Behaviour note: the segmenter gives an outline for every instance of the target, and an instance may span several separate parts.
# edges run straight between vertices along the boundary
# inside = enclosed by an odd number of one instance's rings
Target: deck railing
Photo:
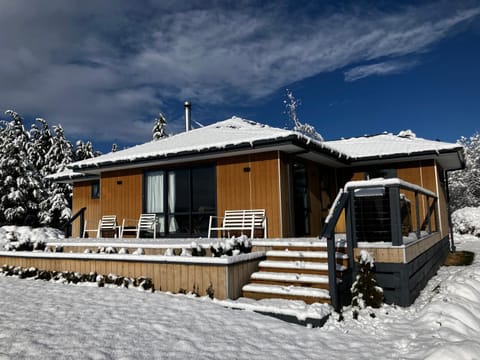
[[[347,183],[344,189],[340,190],[325,221],[320,237],[327,239],[329,278],[329,288],[332,304],[336,310],[340,309],[343,301],[339,289],[339,284],[336,273],[336,255],[335,228],[342,213],[345,209],[347,250],[350,271],[355,270],[354,248],[356,248],[359,242],[389,242],[394,246],[399,246],[439,230],[437,204],[437,194],[418,186],[394,177],[394,179],[377,179],[362,181],[352,181]],[[348,291],[351,285],[352,278],[351,274],[342,280],[343,291]]]
[[[351,230],[351,241],[348,246],[357,247],[357,242],[391,242],[393,246],[399,246],[414,239],[419,239],[425,235],[438,231],[437,195],[430,191],[419,186],[409,183],[397,178],[391,179],[377,179],[362,181],[353,181],[345,184],[345,192],[349,192],[350,200],[349,204],[350,208],[349,215],[346,219],[347,223],[347,229]]]

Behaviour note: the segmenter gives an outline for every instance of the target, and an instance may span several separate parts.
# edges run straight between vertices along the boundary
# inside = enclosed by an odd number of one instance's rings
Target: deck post
[[[402,225],[401,219],[400,204],[400,191],[398,186],[393,186],[389,188],[389,203],[390,207],[391,229],[391,237],[393,246],[399,246],[403,244],[402,231],[401,227]]]
[[[415,191],[415,200],[416,218],[416,233],[418,240],[420,237],[421,233],[420,214],[419,209],[420,211],[419,202],[419,195],[418,191]]]
[[[430,204],[430,198],[427,194],[426,198],[427,204],[427,221],[428,233],[432,233],[431,215],[432,214]]]
[[[328,272],[329,290],[331,303],[337,313],[340,309],[340,305],[338,288],[336,270],[336,251],[335,236],[333,231],[332,233],[328,234],[327,241],[328,265]]]
[[[346,227],[347,252],[349,259],[349,268],[353,270],[355,265],[354,252],[354,248],[357,247],[357,241],[355,227],[355,209],[354,203],[355,199],[353,190],[348,195],[350,200],[346,205],[345,209]]]

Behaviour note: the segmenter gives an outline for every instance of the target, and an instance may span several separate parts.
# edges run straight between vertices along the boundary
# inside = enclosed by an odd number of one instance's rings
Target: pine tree
[[[25,130],[21,116],[12,110],[5,113],[12,119],[8,121],[0,121],[0,185],[0,224],[23,225],[37,226],[44,225],[61,228],[68,221],[71,215],[70,205],[71,201],[71,185],[54,183],[47,178],[48,175],[64,170],[69,163],[75,160],[80,160],[97,156],[100,152],[94,151],[91,142],[78,142],[75,153],[71,143],[66,139],[63,128],[59,125],[53,127],[54,137],[46,119],[36,119],[29,132]]]
[[[72,189],[70,184],[64,184],[56,183],[52,181],[46,180],[45,185],[48,195],[40,205],[39,219],[42,224],[53,227],[60,228],[70,219],[71,215],[70,205],[71,201],[71,196]],[[46,176],[52,174],[65,170],[67,165],[72,162],[73,156],[73,148],[71,144],[65,137],[64,131],[61,125],[54,126],[55,137],[52,138],[51,145],[45,155],[45,160],[44,165],[41,170],[42,175]]]
[[[0,182],[2,185],[0,188],[0,222],[17,225],[38,225],[38,219],[37,214],[39,209],[39,205],[44,196],[43,179],[40,173],[35,166],[32,161],[33,152],[31,148],[30,138],[23,125],[23,120],[19,114],[13,111],[9,110],[5,113],[11,118],[11,122],[4,122],[5,127],[1,129],[0,164]]]
[[[375,274],[373,270],[374,266],[374,262],[372,256],[367,251],[362,250],[358,259],[359,265],[359,271],[353,284],[351,289],[352,297],[352,306],[354,318],[358,318],[358,311],[367,307],[378,308],[383,304],[383,290],[379,287],[376,284]]]
[[[76,161],[97,157],[98,156],[102,154],[98,151],[94,151],[92,143],[88,140],[85,144],[82,140],[77,140],[73,160]]]
[[[152,130],[153,136],[153,140],[158,140],[169,136],[167,135],[166,130],[167,122],[165,116],[161,113],[160,112],[158,118],[155,119],[155,123],[153,128]]]
[[[480,133],[477,132],[469,138],[463,137],[457,142],[465,148],[466,169],[457,171],[451,172],[449,174],[450,205],[453,211],[465,207],[476,207],[480,206]]]

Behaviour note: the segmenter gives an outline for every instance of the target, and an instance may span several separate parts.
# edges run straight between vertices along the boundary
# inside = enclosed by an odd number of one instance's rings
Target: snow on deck
[[[0,251],[0,256],[15,257],[38,258],[65,259],[96,260],[101,260],[147,262],[176,263],[198,264],[227,265],[261,258],[265,256],[265,252],[255,252],[230,256],[221,257],[193,256],[176,256],[154,255],[117,254],[93,253],[73,253],[33,251],[20,251],[16,252],[10,251]]]

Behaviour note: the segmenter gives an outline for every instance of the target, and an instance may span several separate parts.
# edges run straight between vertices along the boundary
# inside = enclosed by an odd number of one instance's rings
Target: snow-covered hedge
[[[58,240],[64,238],[64,233],[57,229],[45,227],[39,228],[33,228],[26,226],[4,226],[0,228],[0,250],[15,251],[21,251],[44,250],[46,245],[46,241]]]
[[[3,265],[0,269],[0,274],[7,276],[17,276],[22,279],[31,278],[35,280],[42,280],[68,284],[89,283],[95,283],[100,287],[105,287],[105,285],[113,285],[126,288],[133,287],[143,290],[154,292],[155,291],[152,279],[147,277],[131,278],[120,276],[114,274],[102,275],[95,272],[91,272],[88,274],[82,274],[77,272],[73,272],[63,271],[65,272],[39,270],[33,267],[27,268],[7,265]]]
[[[452,221],[453,227],[455,232],[462,234],[472,234],[480,238],[480,207],[465,207],[457,210],[452,213]]]

